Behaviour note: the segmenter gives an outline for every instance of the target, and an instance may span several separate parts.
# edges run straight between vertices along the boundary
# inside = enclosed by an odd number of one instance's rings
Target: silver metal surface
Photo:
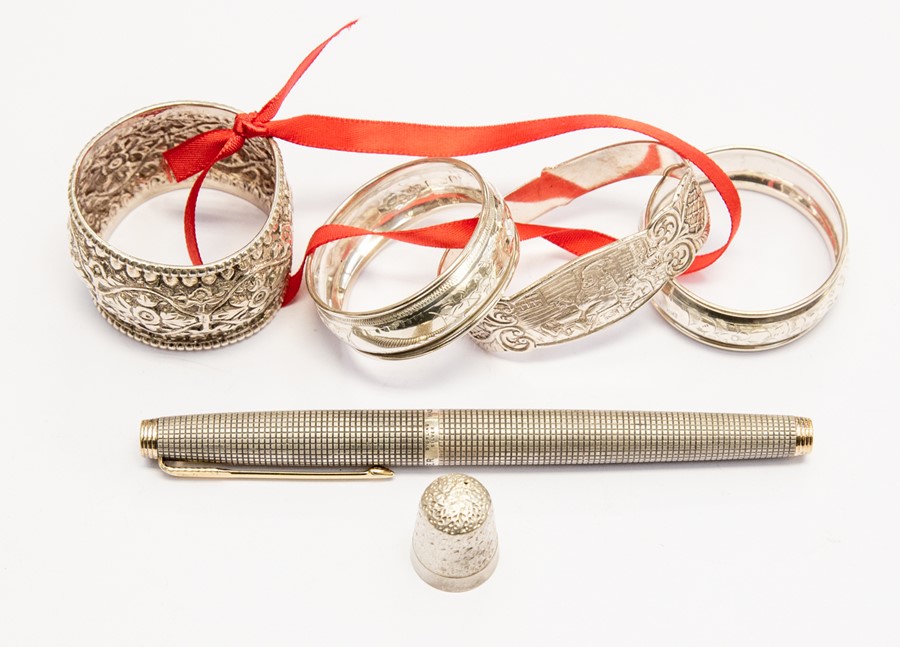
[[[450,592],[462,592],[477,587],[489,578],[496,568],[499,556],[498,541],[492,502],[488,491],[476,478],[463,474],[449,474],[437,478],[426,488],[420,500],[413,535],[411,558],[415,570],[425,582],[438,589]]]
[[[686,162],[673,151],[655,142],[629,142],[600,149],[544,170],[538,182],[551,177],[585,193],[628,178],[650,175],[663,175],[652,195],[656,195],[667,186],[676,188],[666,194],[666,199],[655,204],[646,229],[570,261],[512,296],[501,299],[489,314],[468,332],[473,340],[485,349],[493,351],[524,351],[574,340],[593,333],[627,316],[643,305],[668,281],[687,269],[707,237],[709,229],[708,207],[696,177]],[[575,197],[561,198],[554,195],[538,201],[516,202],[511,196],[507,202],[516,222],[529,222],[558,207],[569,203]],[[450,262],[458,257],[458,250],[449,250],[443,262]]]
[[[781,458],[808,453],[812,446],[812,425],[809,419],[791,416],[744,414],[571,410],[341,410],[234,413],[165,417],[143,421],[141,428],[141,454],[159,461],[160,466],[173,475],[218,476],[216,468],[236,468],[250,476],[270,470],[426,466],[575,465],[588,464]],[[213,472],[196,474],[197,466],[213,466]]]
[[[699,341],[723,349],[745,351],[763,350],[777,347],[795,340],[810,330],[822,320],[835,301],[843,283],[847,243],[847,227],[843,210],[837,198],[827,185],[815,172],[793,159],[765,150],[750,148],[724,148],[707,153],[729,176],[738,188],[762,193],[779,199],[810,220],[820,232],[834,255],[835,263],[830,274],[820,287],[807,297],[786,307],[762,311],[745,311],[718,306],[696,295],[674,280],[665,285],[653,300],[653,305],[665,319],[683,333]],[[703,185],[706,190],[710,186],[707,180]]]
[[[69,183],[71,256],[99,311],[114,327],[131,337],[152,346],[182,350],[213,348],[241,340],[262,328],[279,309],[291,262],[291,201],[278,148],[271,139],[249,139],[240,151],[214,166],[204,186],[240,196],[269,215],[264,225],[249,244],[225,259],[199,266],[174,266],[137,258],[111,246],[106,240],[117,224],[141,203],[154,196],[188,186],[189,182],[169,182],[162,153],[175,144],[204,131],[225,127],[230,128],[237,112],[224,106],[202,103],[174,103],[150,107],[125,117],[94,137],[76,160]],[[173,239],[173,246],[184,243]]]
[[[346,298],[359,274],[388,241],[377,236],[362,236],[334,242],[315,251],[306,264],[306,285],[324,322],[334,334],[357,350],[375,356],[391,359],[410,358],[438,349],[464,333],[497,302],[512,275],[518,258],[518,237],[507,207],[493,188],[470,166],[458,160],[435,158],[415,161],[394,168],[358,190],[328,220],[328,224],[341,224],[383,231],[397,230],[442,206],[471,202],[482,205],[478,225],[459,258],[431,283],[401,302],[371,311],[352,312],[345,309]]]

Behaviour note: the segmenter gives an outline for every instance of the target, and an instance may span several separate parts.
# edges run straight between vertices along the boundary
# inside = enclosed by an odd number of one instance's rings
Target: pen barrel
[[[211,414],[165,417],[143,421],[141,429],[141,451],[147,458],[239,467],[301,467],[436,466],[567,465],[779,458],[809,453],[814,433],[810,419],[792,416],[741,414],[567,410],[332,410]]]

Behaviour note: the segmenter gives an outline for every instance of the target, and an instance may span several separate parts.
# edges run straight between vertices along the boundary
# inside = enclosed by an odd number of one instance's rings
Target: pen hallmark
[[[433,467],[441,465],[441,442],[442,420],[442,411],[438,409],[429,409],[424,411],[424,462],[425,466]]]

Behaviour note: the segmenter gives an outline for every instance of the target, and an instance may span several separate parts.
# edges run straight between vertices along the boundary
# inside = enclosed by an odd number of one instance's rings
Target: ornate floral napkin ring
[[[743,311],[718,306],[696,295],[673,279],[654,297],[653,304],[665,319],[683,333],[701,342],[724,349],[747,351],[773,348],[794,341],[818,324],[833,304],[842,285],[847,243],[847,227],[843,210],[837,198],[822,178],[803,164],[781,154],[759,149],[734,147],[712,151],[707,154],[725,170],[737,188],[759,192],[781,200],[810,220],[820,232],[834,256],[835,264],[829,276],[813,293],[795,303],[782,308],[763,311]],[[703,186],[707,190],[710,184],[704,181]]]
[[[558,207],[569,203],[575,196],[627,178],[648,175],[662,175],[654,196],[667,184],[676,186],[653,211],[646,229],[574,259],[511,296],[502,298],[488,315],[468,332],[473,340],[485,349],[493,351],[524,351],[574,340],[590,334],[627,316],[644,304],[668,281],[688,268],[708,235],[708,208],[700,186],[690,166],[669,148],[655,142],[629,142],[600,149],[544,170],[541,179],[552,177],[575,189],[566,197],[552,196],[538,201],[516,202],[512,193],[507,201],[516,222],[529,222]],[[453,249],[444,257],[446,263],[459,254]]]
[[[253,139],[234,155],[214,165],[206,185],[242,197],[268,214],[264,226],[245,247],[221,260],[198,266],[173,266],[136,258],[113,247],[105,240],[118,223],[141,202],[156,195],[186,186],[169,180],[162,154],[175,143],[207,130],[232,126],[237,111],[217,104],[183,102],[158,105],[128,115],[97,135],[84,149],[74,164],[69,184],[71,252],[75,265],[90,291],[98,310],[114,327],[133,338],[155,347],[182,350],[215,348],[243,339],[261,329],[279,309],[291,261],[291,200],[278,149],[273,140]]]
[[[461,203],[474,203],[482,205],[475,231],[457,259],[439,276],[415,294],[397,303],[371,311],[353,312],[343,309],[346,298],[357,276],[387,241],[376,236],[361,236],[333,242],[316,250],[308,259],[305,272],[306,286],[325,324],[341,339],[361,352],[390,359],[410,358],[438,349],[465,332],[494,306],[511,278],[518,259],[518,236],[507,206],[499,195],[471,166],[455,159],[433,158],[409,162],[386,172],[357,191],[335,211],[327,223],[383,231],[395,231],[442,206]]]

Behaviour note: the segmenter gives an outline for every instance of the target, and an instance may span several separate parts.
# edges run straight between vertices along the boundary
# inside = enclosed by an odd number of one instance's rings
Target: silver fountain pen
[[[140,432],[141,455],[158,461],[159,467],[172,476],[197,477],[325,479],[389,478],[397,466],[533,466],[787,458],[811,452],[813,439],[812,421],[807,418],[781,415],[573,410],[322,410],[209,414],[163,417],[142,421]]]

